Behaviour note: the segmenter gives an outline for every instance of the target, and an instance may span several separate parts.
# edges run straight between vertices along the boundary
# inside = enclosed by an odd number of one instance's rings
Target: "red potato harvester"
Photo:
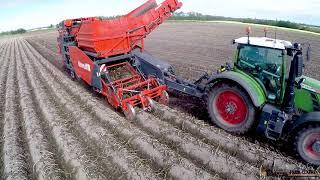
[[[64,67],[73,79],[81,79],[91,86],[94,91],[102,94],[113,107],[122,109],[126,117],[131,120],[135,118],[135,111],[134,107],[140,107],[145,110],[151,108],[153,101],[165,104],[169,101],[167,86],[157,80],[158,75],[145,75],[141,69],[148,67],[148,62],[157,63],[152,60],[153,57],[144,52],[144,38],[172,15],[172,13],[181,7],[182,3],[177,0],[166,0],[162,3],[158,5],[155,0],[150,0],[128,14],[117,18],[109,19],[94,17],[86,18],[70,19],[63,21],[60,26],[59,31],[58,44]]]

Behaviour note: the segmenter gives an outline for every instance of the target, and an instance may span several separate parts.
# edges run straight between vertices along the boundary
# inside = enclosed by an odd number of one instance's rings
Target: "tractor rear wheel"
[[[295,138],[295,142],[294,147],[298,156],[299,156],[305,161],[313,165],[320,166],[320,127],[318,126],[307,126],[309,127],[303,129],[298,132]]]
[[[243,134],[249,131],[253,125],[255,120],[255,108],[249,96],[242,89],[237,86],[229,84],[219,84],[213,88],[209,95],[209,98],[207,103],[208,109],[212,122],[216,124],[219,127],[229,132],[237,134]]]

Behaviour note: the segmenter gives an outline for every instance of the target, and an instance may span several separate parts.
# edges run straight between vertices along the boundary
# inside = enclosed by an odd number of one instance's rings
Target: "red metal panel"
[[[144,4],[128,14],[119,18],[108,20],[104,20],[93,18],[80,19],[81,23],[80,29],[73,32],[76,36],[79,48],[96,53],[101,57],[106,57],[128,53],[138,46],[143,48],[143,39],[152,31],[172,15],[173,12],[181,7],[182,3],[177,0],[167,0],[159,5],[157,5],[155,0],[149,0]]]
[[[74,69],[76,74],[82,79],[90,85],[91,85],[91,80],[92,72],[94,68],[94,65],[91,59],[81,50],[78,47],[74,46],[69,46],[70,58]]]

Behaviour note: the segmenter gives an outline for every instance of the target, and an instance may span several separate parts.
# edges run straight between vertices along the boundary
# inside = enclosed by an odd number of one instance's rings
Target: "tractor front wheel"
[[[318,126],[307,126],[309,127],[303,129],[298,132],[295,138],[295,148],[297,155],[301,157],[304,161],[313,165],[320,166],[320,127]]]
[[[255,108],[249,96],[241,89],[237,86],[229,84],[219,84],[213,88],[209,95],[209,98],[207,103],[208,109],[212,122],[221,128],[229,132],[237,134],[243,134],[249,131],[254,123],[255,119]]]

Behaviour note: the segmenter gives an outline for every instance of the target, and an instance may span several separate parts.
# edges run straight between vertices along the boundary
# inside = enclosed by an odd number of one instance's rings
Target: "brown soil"
[[[193,99],[180,97],[172,98],[170,107],[161,106],[153,113],[140,112],[136,121],[132,122],[127,121],[123,116],[108,105],[102,97],[93,96],[83,84],[72,81],[62,70],[60,57],[57,52],[56,41],[57,32],[47,32],[14,39],[5,39],[0,42],[0,60],[2,64],[0,68],[0,133],[4,140],[0,141],[2,158],[0,164],[1,178],[16,179],[112,179],[116,177],[123,179],[258,179],[262,169],[293,170],[309,169],[309,168],[288,155],[283,155],[271,147],[250,142],[246,138],[231,135],[200,119],[208,120],[204,111],[199,111],[199,106],[193,103]],[[146,44],[147,50],[154,55],[166,60],[175,66],[179,75],[189,79],[195,79],[204,71],[211,72],[232,57],[232,50],[231,39],[241,36],[244,28],[240,25],[213,23],[167,23],[149,37]],[[298,33],[279,31],[278,37],[283,39],[308,41],[315,46],[313,50],[318,50],[319,38]],[[307,71],[312,77],[319,78],[316,70],[319,66],[319,57],[315,57],[313,64]],[[261,35],[264,30],[258,29],[254,34]]]

